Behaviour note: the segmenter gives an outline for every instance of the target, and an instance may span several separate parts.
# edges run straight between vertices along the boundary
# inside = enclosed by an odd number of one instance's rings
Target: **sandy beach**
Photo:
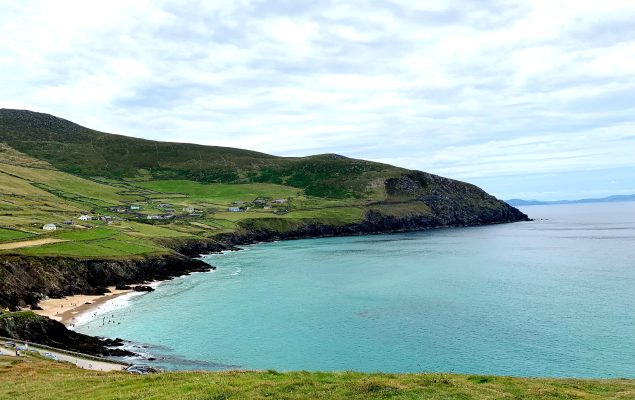
[[[72,326],[75,319],[81,315],[92,312],[108,301],[120,296],[133,292],[132,290],[116,290],[113,286],[107,288],[111,291],[103,295],[76,295],[58,299],[48,299],[41,301],[38,305],[43,309],[33,311],[37,314],[51,318],[61,322],[68,327]]]

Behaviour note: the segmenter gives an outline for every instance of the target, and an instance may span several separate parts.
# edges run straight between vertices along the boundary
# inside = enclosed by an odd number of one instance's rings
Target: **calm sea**
[[[635,377],[635,203],[535,206],[522,209],[536,221],[511,224],[457,229],[442,229],[416,233],[302,240],[253,245],[241,251],[204,257],[219,269],[214,272],[196,274],[161,284],[154,293],[116,300],[105,313],[77,329],[88,334],[129,339],[158,360],[152,363],[170,369],[208,369],[349,370],[402,372],[435,371],[526,376]]]

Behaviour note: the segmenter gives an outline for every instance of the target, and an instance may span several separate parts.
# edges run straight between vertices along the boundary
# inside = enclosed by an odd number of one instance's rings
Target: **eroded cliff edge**
[[[468,204],[462,201],[452,205],[452,199],[441,193],[425,194],[421,196],[436,196],[439,200],[427,200],[433,212],[413,215],[387,215],[378,210],[368,210],[362,223],[341,225],[308,220],[291,223],[280,218],[244,220],[236,232],[220,235],[212,239],[162,239],[160,243],[175,250],[169,254],[142,256],[125,259],[74,258],[68,257],[43,257],[16,255],[0,255],[0,307],[11,308],[34,306],[44,297],[59,297],[78,294],[102,294],[107,286],[124,285],[156,280],[165,280],[193,272],[206,271],[214,267],[196,258],[202,255],[232,249],[236,246],[268,241],[335,236],[342,236],[415,231],[443,227],[459,227],[525,221],[529,218],[518,210],[488,195],[481,200]]]

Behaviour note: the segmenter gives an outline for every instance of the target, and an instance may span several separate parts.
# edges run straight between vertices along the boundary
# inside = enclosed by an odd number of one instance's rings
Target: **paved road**
[[[33,349],[38,351],[41,353],[48,352],[55,355],[60,361],[65,361],[73,364],[80,368],[98,371],[121,371],[125,369],[125,365],[104,361],[91,360],[69,355],[68,354],[56,352],[51,350],[38,348],[37,346],[29,345],[29,349]],[[0,354],[6,355],[15,356],[15,351],[16,350],[4,347],[0,347]]]
[[[2,347],[0,347],[0,355],[11,356],[15,356],[15,351],[11,351]]]

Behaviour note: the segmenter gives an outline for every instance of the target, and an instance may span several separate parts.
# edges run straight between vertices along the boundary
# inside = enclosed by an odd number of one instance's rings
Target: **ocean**
[[[635,202],[627,203],[532,206],[521,208],[535,221],[497,225],[394,234],[285,241],[247,246],[241,251],[205,256],[204,260],[217,267],[215,272],[198,273],[159,284],[155,292],[115,299],[96,318],[85,320],[76,330],[89,334],[130,340],[133,348],[157,359],[142,362],[169,369],[200,369],[353,370],[357,371],[414,372],[428,371],[522,376],[585,377],[635,377]]]

